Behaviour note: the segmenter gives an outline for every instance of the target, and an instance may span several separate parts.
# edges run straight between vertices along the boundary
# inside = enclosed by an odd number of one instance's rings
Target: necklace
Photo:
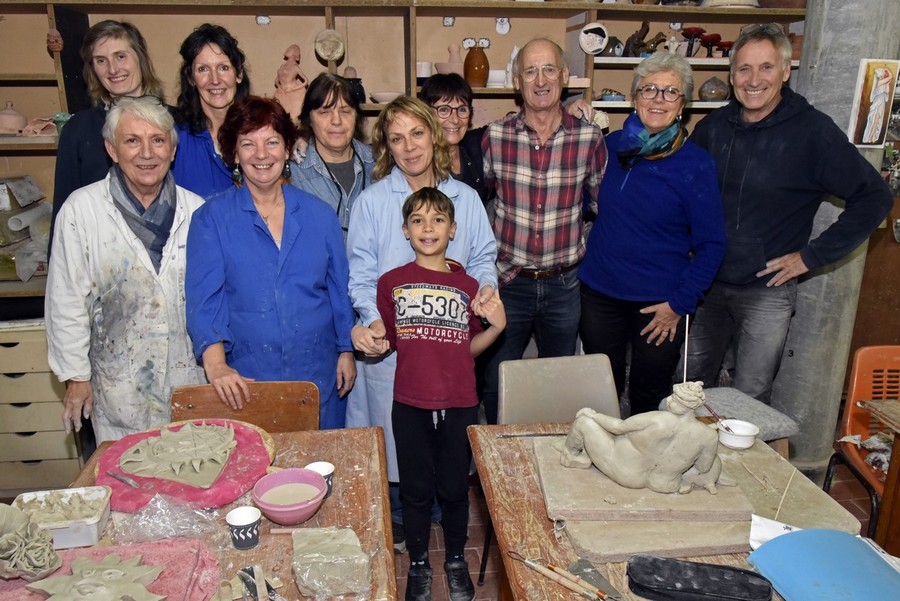
[[[256,207],[258,213],[264,222],[267,227],[269,226],[269,219],[272,215],[278,211],[280,204],[279,199],[275,203],[273,208],[268,215],[263,215],[261,211],[258,203],[254,200],[254,204]]]

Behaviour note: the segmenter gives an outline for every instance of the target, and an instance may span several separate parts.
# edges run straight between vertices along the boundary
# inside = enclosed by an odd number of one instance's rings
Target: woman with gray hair
[[[114,162],[105,179],[76,190],[60,210],[48,277],[45,312],[50,368],[66,386],[63,420],[67,430],[81,428],[80,416],[89,417],[99,443],[170,422],[170,396],[174,387],[205,382],[203,371],[195,362],[185,324],[185,247],[191,216],[203,199],[175,185],[170,169],[177,143],[173,117],[159,99],[147,96],[137,98],[121,97],[112,104],[103,127],[104,146]]]
[[[631,91],[636,110],[626,119],[623,129],[606,137],[607,146],[618,160],[610,160],[600,189],[597,218],[580,270],[582,311],[579,330],[586,353],[607,353],[620,397],[626,385],[626,354],[630,345],[629,397],[631,414],[654,410],[668,394],[686,330],[678,327],[682,317],[693,312],[715,275],[724,254],[724,225],[715,164],[710,155],[688,139],[680,118],[693,89],[692,70],[685,58],[668,52],[658,52],[635,67]]]

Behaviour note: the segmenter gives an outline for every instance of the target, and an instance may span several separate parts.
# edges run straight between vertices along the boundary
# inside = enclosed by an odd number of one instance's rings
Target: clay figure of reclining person
[[[655,411],[638,414],[624,420],[599,413],[589,408],[580,409],[566,439],[555,445],[560,452],[562,465],[575,468],[589,468],[593,465],[621,486],[634,489],[647,488],[660,493],[687,493],[695,486],[704,488],[712,494],[716,494],[716,484],[734,485],[721,477],[722,465],[717,453],[718,443],[717,431],[695,420],[694,409],[703,403],[702,382],[687,382],[675,386],[675,391],[667,399],[667,411]]]

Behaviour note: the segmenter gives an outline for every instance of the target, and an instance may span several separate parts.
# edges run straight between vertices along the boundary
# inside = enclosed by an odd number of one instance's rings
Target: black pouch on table
[[[772,597],[772,585],[767,579],[752,571],[732,567],[701,563],[641,554],[633,556],[629,559],[627,569],[630,591],[654,601],[770,601]]]

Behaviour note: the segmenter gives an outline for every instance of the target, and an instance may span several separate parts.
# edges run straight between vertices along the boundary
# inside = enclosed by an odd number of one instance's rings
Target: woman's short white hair
[[[178,137],[173,117],[166,106],[156,96],[142,96],[140,97],[120,97],[114,100],[107,114],[102,132],[103,138],[111,144],[115,144],[115,136],[122,114],[128,114],[145,121],[160,129],[168,134],[173,148],[178,144]]]
[[[662,50],[656,52],[635,66],[631,89],[632,98],[636,96],[641,81],[650,75],[662,72],[672,72],[677,74],[681,80],[681,90],[684,94],[685,101],[689,103],[693,96],[693,90],[694,86],[692,69],[687,59],[675,53]]]

